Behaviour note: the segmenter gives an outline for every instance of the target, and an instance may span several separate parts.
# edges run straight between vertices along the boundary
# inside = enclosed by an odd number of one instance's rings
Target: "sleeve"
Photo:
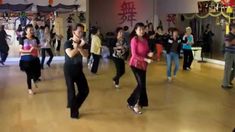
[[[94,46],[95,49],[97,49],[101,48],[101,40],[97,37],[93,37],[92,42],[91,42]]]
[[[40,43],[39,39],[37,38],[39,37],[34,37],[35,41],[36,39],[36,44],[39,45]]]
[[[72,44],[70,44],[70,41],[66,41],[64,45],[64,50],[69,49],[67,48],[73,49]]]
[[[126,50],[130,49],[129,48],[128,43],[125,39],[124,41],[124,45],[123,45]]]
[[[137,41],[135,37],[133,39],[132,37],[131,44],[131,53],[133,57],[141,61],[144,61],[144,57],[143,57],[139,55],[138,56],[137,49]]]
[[[99,49],[100,48],[102,47],[101,42],[101,40],[98,36],[95,40],[96,45]]]
[[[190,39],[192,40],[190,40],[193,45],[194,43],[194,39],[193,35],[189,36],[192,37]]]
[[[24,38],[22,36],[19,40],[19,45],[22,45],[23,47]]]
[[[84,46],[81,48],[88,50],[90,47],[88,43],[86,42]]]
[[[187,36],[186,38],[185,34],[182,38],[180,36],[181,42],[181,44],[184,43],[186,44],[188,41],[189,40]]]

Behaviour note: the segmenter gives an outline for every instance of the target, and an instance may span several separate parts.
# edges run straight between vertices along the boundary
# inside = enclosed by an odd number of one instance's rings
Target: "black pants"
[[[115,64],[116,70],[116,75],[113,79],[114,82],[115,80],[115,84],[118,85],[119,85],[119,80],[121,76],[125,73],[125,63],[123,59],[118,59],[120,58],[113,57],[113,60]]]
[[[34,57],[32,61],[32,66],[33,70],[35,73],[34,72],[36,80],[38,80],[39,79],[41,75],[41,71],[40,60],[38,57]]]
[[[20,60],[20,69],[23,71],[25,71],[27,79],[26,80],[28,88],[28,89],[32,89],[31,79],[32,81],[32,78],[35,82],[38,78],[38,77],[36,73],[38,73],[34,70],[36,69],[34,64],[34,60],[26,61]]]
[[[146,71],[138,69],[134,67],[131,67],[132,70],[134,74],[137,81],[137,86],[134,90],[132,94],[130,96],[127,101],[130,106],[133,106],[137,104],[137,102],[139,106],[143,107],[147,107],[148,105],[148,101],[146,89]]]
[[[57,40],[52,38],[52,42],[50,43],[52,43],[52,47],[55,48],[56,41]]]
[[[41,64],[41,68],[43,68],[44,63],[46,56],[46,51],[50,57],[48,61],[47,62],[48,65],[50,65],[52,60],[54,56],[52,50],[49,48],[42,48],[41,51],[42,57]]]
[[[8,52],[0,52],[1,60],[1,62],[5,62],[8,56]]]
[[[184,56],[183,69],[190,68],[194,58],[193,59],[193,55],[192,50],[190,50],[184,49],[183,52],[184,52]]]
[[[87,81],[85,76],[82,70],[82,66],[72,65],[66,65],[65,63],[64,68],[64,74],[67,87],[67,89],[68,107],[70,107],[71,111],[78,110],[81,106],[87,97],[89,93],[89,89]],[[76,95],[75,87],[74,83],[76,83],[77,87],[77,89],[78,93]]]
[[[98,68],[100,59],[100,55],[97,55],[93,53],[92,54],[94,61],[92,65],[91,72],[93,73],[97,73]]]
[[[57,40],[57,44],[56,51],[58,51],[59,53],[61,45],[61,40]]]

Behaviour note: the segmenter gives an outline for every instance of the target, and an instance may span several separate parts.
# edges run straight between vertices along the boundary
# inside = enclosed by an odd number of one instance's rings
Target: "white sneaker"
[[[169,77],[166,79],[170,82],[173,80],[171,79],[173,78]]]
[[[28,93],[31,95],[35,94],[34,93],[31,88],[30,90],[29,88]]]
[[[133,111],[137,114],[142,114],[142,113],[138,105],[136,105],[133,107]]]
[[[115,85],[115,88],[119,88],[119,85]]]

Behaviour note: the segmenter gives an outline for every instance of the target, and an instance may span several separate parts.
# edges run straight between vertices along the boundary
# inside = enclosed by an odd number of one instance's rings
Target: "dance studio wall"
[[[131,31],[136,22],[146,22],[146,20],[153,22],[154,16],[154,12],[153,10],[155,5],[154,1],[156,0],[90,0],[89,8],[90,14],[90,25],[94,26],[98,26],[101,27],[101,31],[104,33],[112,31],[114,31],[117,26],[122,26],[126,25],[130,27],[130,29]],[[120,24],[121,20],[121,16],[117,14],[122,13],[122,6],[123,2],[133,2],[134,4],[136,15],[135,14],[134,19],[136,19],[136,21],[133,21],[133,25],[131,27],[131,22],[129,21],[125,21],[124,23]]]
[[[200,1],[206,1],[204,0],[173,0],[175,1],[169,0],[157,0],[157,13],[158,19],[162,21],[164,29],[165,29],[166,31],[169,26],[182,27],[181,22],[176,20],[176,22],[175,24],[171,23],[168,23],[167,20],[168,19],[167,16],[169,14],[181,14],[194,13],[198,13],[198,6],[197,2]],[[178,15],[177,17],[176,15],[176,19],[179,19]]]

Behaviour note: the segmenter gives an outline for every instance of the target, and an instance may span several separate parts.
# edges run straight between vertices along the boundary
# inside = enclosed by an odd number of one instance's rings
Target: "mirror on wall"
[[[4,25],[6,33],[12,37],[7,38],[7,42],[9,46],[9,53],[8,57],[11,58],[18,58],[19,56],[19,36],[22,36],[25,25],[29,24],[33,24],[35,28],[34,29],[35,35],[38,35],[39,30],[41,26],[49,25],[50,29],[54,37],[52,38],[51,47],[54,54],[54,56],[62,56],[64,55],[63,46],[66,40],[68,40],[68,29],[70,31],[70,35],[69,36],[71,36],[72,28],[69,28],[72,26],[76,23],[82,23],[86,28],[86,15],[84,11],[79,11],[75,10],[73,11],[63,11],[44,13],[18,12],[0,13],[0,21],[1,25]],[[21,25],[22,29],[20,31],[19,25]],[[52,28],[54,26],[53,30],[51,30]],[[37,31],[35,30],[38,29]]]

